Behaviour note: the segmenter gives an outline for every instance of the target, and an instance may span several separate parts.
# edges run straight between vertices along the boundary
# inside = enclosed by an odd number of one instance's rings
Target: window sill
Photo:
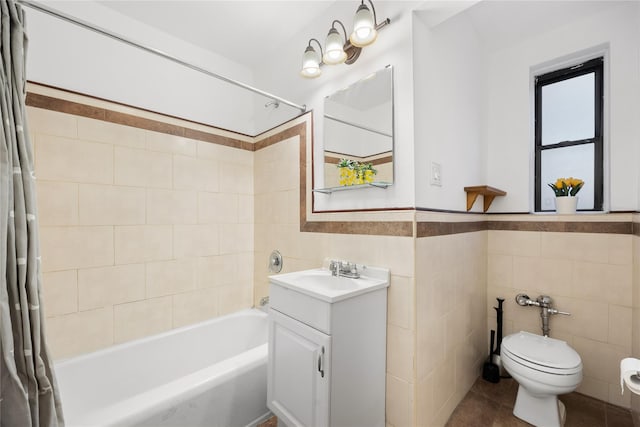
[[[546,216],[544,215],[563,216],[588,215],[604,215],[615,214],[617,213],[612,213],[608,211],[577,211],[576,214],[567,215],[565,214],[557,214],[557,212],[553,211],[554,212],[549,211],[551,212],[530,212],[530,214],[537,215],[541,215]]]

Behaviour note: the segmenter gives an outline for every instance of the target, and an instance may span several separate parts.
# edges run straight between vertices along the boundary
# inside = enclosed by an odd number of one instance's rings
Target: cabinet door
[[[268,374],[268,407],[289,427],[324,427],[329,425],[330,340],[330,336],[308,326],[273,309],[269,311],[269,351]]]

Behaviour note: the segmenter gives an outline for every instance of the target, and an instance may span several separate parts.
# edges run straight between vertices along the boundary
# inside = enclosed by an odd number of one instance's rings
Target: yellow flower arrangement
[[[553,189],[557,197],[570,196],[576,196],[576,195],[584,185],[584,181],[577,178],[570,177],[568,178],[558,178],[555,183],[548,183],[549,187]]]
[[[353,185],[355,182],[356,174],[354,170],[347,167],[341,167],[340,169],[339,184],[342,186],[346,186]]]
[[[364,164],[350,159],[340,159],[340,160],[337,166],[340,170],[339,183],[342,186],[347,186],[370,183],[372,182],[377,171],[373,168],[371,163]]]

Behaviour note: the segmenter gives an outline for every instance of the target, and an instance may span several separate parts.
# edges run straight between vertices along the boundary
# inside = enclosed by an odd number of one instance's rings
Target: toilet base
[[[539,427],[563,427],[566,417],[566,411],[564,405],[558,400],[557,395],[535,396],[528,392],[525,388],[520,385],[518,390],[517,397],[513,412],[515,416],[529,423]]]

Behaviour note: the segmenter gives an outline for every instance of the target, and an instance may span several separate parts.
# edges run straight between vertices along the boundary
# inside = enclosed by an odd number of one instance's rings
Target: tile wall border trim
[[[291,122],[309,114],[313,126],[312,112],[306,113],[254,137],[255,143],[213,133],[142,117],[82,103],[35,93],[28,91],[26,98],[26,106],[49,110],[166,134],[182,137],[248,151],[257,151],[296,136],[300,136],[300,232],[371,235],[405,237],[414,237],[414,223],[410,221],[315,221],[307,220],[306,158],[308,141],[312,136],[307,135],[307,123],[303,122],[292,126],[286,127]],[[489,230],[556,232],[606,233],[613,234],[631,234],[640,237],[640,223],[636,222],[523,221],[502,221],[487,220],[454,222],[442,221],[415,221],[415,237],[422,238]],[[401,210],[427,211],[456,214],[477,213],[421,208],[401,208]],[[68,91],[64,89],[53,88],[60,91],[102,101],[113,102],[88,95]],[[246,135],[207,125],[200,125],[220,131],[245,136]],[[267,136],[261,136],[272,132],[279,127],[287,128]],[[185,120],[160,113],[153,113],[173,119]],[[346,210],[337,212],[361,212],[361,210]],[[395,209],[373,209],[377,211],[392,211]],[[136,107],[130,107],[142,111],[146,111]]]
[[[173,120],[187,123],[201,127],[213,128],[225,132],[240,135],[246,138],[253,138],[259,135],[252,135],[223,128],[218,127],[213,125],[195,121],[166,113],[161,113],[156,111],[141,107],[88,94],[44,83],[28,80],[27,81],[27,92],[33,92],[29,90],[30,85],[36,88],[51,89],[57,92],[61,92],[71,96],[75,96],[90,99],[97,102],[111,104],[118,107],[123,107],[127,109],[139,111],[143,113],[148,113],[164,117]],[[259,134],[267,132],[280,126],[278,125]],[[63,98],[54,98],[66,101],[70,101]]]
[[[495,221],[487,220],[487,230],[527,231],[552,232],[567,232],[590,233],[623,234],[633,234],[633,223],[624,221],[591,221],[587,222],[573,221]]]
[[[418,221],[416,225],[416,238],[432,237],[455,234],[466,233],[481,231],[487,231],[487,221],[473,221],[453,222],[431,221]]]
[[[32,92],[27,92],[26,101],[26,106],[64,113],[136,128],[197,140],[249,151],[255,151],[256,146],[252,143],[210,132],[206,132],[183,126],[176,125],[104,108],[53,97]],[[229,131],[211,126],[206,126],[225,132]],[[165,115],[160,116],[171,117]]]
[[[591,222],[567,221],[497,221],[488,220],[484,221],[464,222],[443,222],[417,221],[417,237],[421,238],[488,230],[493,231],[523,231],[546,232],[583,233],[602,234],[631,234],[640,236],[640,223],[621,221],[617,222],[609,221]]]

